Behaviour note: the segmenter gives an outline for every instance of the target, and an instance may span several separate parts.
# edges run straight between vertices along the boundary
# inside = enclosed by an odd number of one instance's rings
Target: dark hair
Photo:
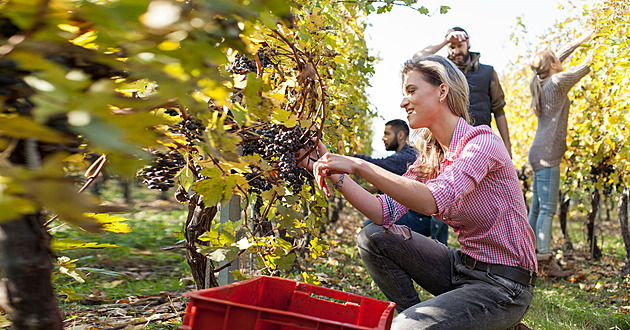
[[[409,136],[410,130],[408,124],[403,120],[399,119],[395,119],[386,123],[386,127],[388,125],[392,127],[395,133],[396,136],[400,130],[401,131],[405,134],[405,138]]]
[[[452,32],[456,31],[463,32],[469,37],[468,33],[462,28],[457,26],[453,27],[446,31],[445,37]]]

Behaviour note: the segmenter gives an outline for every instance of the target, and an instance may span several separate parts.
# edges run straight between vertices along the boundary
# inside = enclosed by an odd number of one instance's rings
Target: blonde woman
[[[536,235],[537,241],[538,274],[560,278],[569,276],[572,272],[561,270],[550,247],[551,243],[552,221],[557,209],[559,193],[560,173],[559,165],[566,150],[566,136],[570,101],[567,95],[570,89],[583,77],[590,71],[588,59],[566,71],[564,70],[562,62],[578,47],[591,38],[593,32],[588,32],[578,39],[570,43],[555,53],[550,50],[546,50],[538,53],[532,58],[531,67],[535,74],[530,83],[530,88],[532,95],[531,109],[538,118],[538,124],[535,136],[529,151],[528,159],[533,171],[533,196],[528,220]]]
[[[517,324],[527,311],[532,298],[536,274],[535,238],[527,220],[526,209],[516,172],[509,155],[500,138],[487,126],[472,127],[468,122],[468,85],[464,76],[452,62],[441,56],[429,55],[416,58],[403,66],[402,105],[411,129],[422,129],[423,138],[418,159],[402,177],[358,158],[329,153],[322,143],[317,146],[322,158],[304,161],[302,165],[313,170],[318,185],[328,195],[327,180],[358,210],[374,222],[362,229],[357,238],[359,252],[367,270],[388,299],[395,302],[399,315],[393,320],[392,329],[506,329]],[[456,250],[394,223],[408,209],[438,217],[457,232],[461,250]],[[347,174],[359,175],[385,194],[374,196],[349,178]],[[429,300],[421,301],[414,287],[413,281],[435,296]]]

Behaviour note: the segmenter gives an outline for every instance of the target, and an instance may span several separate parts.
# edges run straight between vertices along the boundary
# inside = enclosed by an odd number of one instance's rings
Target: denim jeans
[[[488,272],[468,269],[461,261],[461,252],[448,247],[415,232],[411,232],[411,238],[405,239],[402,235],[393,233],[378,225],[372,224],[362,229],[357,238],[359,252],[368,272],[387,298],[395,303],[399,314],[394,318],[391,329],[507,329],[518,323],[526,313],[533,296],[533,286],[526,286]],[[413,281],[435,296],[422,303],[415,289]]]
[[[408,227],[413,231],[421,234],[425,236],[429,236],[447,246],[448,234],[448,226],[436,217],[428,216],[412,210],[410,210],[402,215],[395,223],[399,225],[404,225]],[[370,219],[364,222],[364,227],[373,223]]]
[[[536,237],[537,251],[540,254],[551,253],[552,221],[557,210],[559,193],[560,173],[560,168],[558,166],[549,168],[542,168],[533,172],[533,192],[532,203],[529,214],[528,219],[530,225],[534,231]]]

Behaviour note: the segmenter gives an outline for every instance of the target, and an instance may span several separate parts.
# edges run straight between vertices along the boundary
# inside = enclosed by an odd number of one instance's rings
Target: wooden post
[[[226,223],[229,221],[235,221],[239,220],[241,215],[240,198],[237,196],[233,196],[231,200],[227,203],[221,205],[220,220],[220,224]],[[231,271],[240,269],[240,263],[238,258],[232,262],[232,264],[226,268],[221,270],[217,276],[219,285],[224,285],[232,283],[235,281]],[[219,267],[224,265],[230,260],[225,260],[219,263]]]

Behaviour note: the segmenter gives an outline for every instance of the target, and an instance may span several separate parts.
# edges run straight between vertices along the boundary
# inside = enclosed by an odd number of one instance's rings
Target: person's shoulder
[[[487,144],[491,142],[497,142],[493,141],[499,138],[490,127],[486,125],[482,125],[476,126],[468,125],[463,135],[461,140],[465,141],[465,143],[471,142],[475,142],[483,144]]]
[[[503,153],[504,145],[500,137],[487,125],[482,125],[478,126],[472,126],[464,135],[461,140],[463,148],[472,147],[479,152],[496,155]],[[507,150],[504,150],[508,158],[509,160],[509,154],[507,154]]]
[[[418,153],[417,149],[412,146],[413,145],[407,144],[401,149],[401,151],[399,152],[410,153],[416,154]]]
[[[478,69],[487,70],[485,71],[491,72],[495,72],[495,70],[493,66],[488,64],[484,64],[480,62],[478,62]]]

